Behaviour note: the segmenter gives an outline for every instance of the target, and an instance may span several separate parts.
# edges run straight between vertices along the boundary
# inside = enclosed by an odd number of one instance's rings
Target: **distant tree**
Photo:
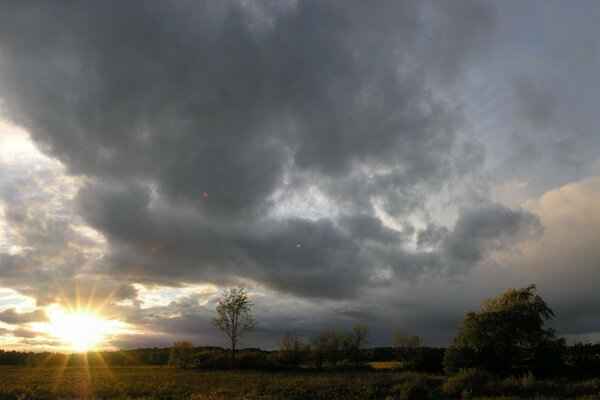
[[[478,367],[502,374],[533,372],[539,371],[547,373],[549,367],[556,368],[560,366],[565,346],[564,340],[556,338],[553,330],[544,328],[545,321],[553,317],[553,312],[537,293],[535,284],[524,288],[509,290],[497,298],[487,299],[478,312],[467,312],[452,345],[447,349],[444,359],[444,368],[452,374],[462,368]]]
[[[235,355],[237,342],[246,334],[254,330],[258,323],[250,313],[253,304],[250,300],[244,286],[227,289],[223,291],[216,307],[217,314],[213,319],[213,324],[227,334],[231,344],[231,359],[232,367],[235,367]]]
[[[360,357],[360,351],[365,345],[368,341],[370,334],[370,329],[366,324],[362,323],[358,323],[353,326],[352,331],[350,334],[350,342],[352,346],[353,350],[353,358],[357,361]]]
[[[348,341],[348,337],[337,330],[330,330],[324,329],[314,334],[309,343],[311,356],[315,366],[320,369],[326,361],[333,365],[334,365],[343,358]]]
[[[412,368],[412,364],[415,358],[422,343],[422,339],[417,335],[412,335],[404,333],[398,330],[394,335],[394,342],[393,346],[399,359],[403,361],[407,366]]]
[[[279,341],[279,345],[278,358],[280,363],[286,367],[297,368],[305,359],[307,347],[304,343],[291,332],[287,331],[282,335]]]
[[[174,343],[171,349],[169,356],[169,364],[177,366],[181,368],[187,369],[192,365],[193,357],[193,351],[194,349],[192,343],[188,341],[179,341]]]

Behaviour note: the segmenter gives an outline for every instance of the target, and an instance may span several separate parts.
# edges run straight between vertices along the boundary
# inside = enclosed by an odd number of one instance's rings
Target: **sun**
[[[87,351],[96,349],[106,343],[110,336],[118,332],[121,324],[119,321],[109,320],[105,319],[98,315],[81,311],[70,312],[58,309],[49,313],[50,324],[47,332],[74,351]]]

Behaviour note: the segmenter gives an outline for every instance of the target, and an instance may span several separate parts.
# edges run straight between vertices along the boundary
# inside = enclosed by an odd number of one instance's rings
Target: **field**
[[[0,367],[0,399],[192,399],[196,400],[253,399],[323,400],[408,399],[458,399],[462,398],[509,399],[525,398],[546,399],[574,398],[583,399],[600,399],[600,383],[598,379],[578,382],[556,381],[537,381],[531,377],[516,379],[512,378],[494,381],[486,381],[486,377],[468,376],[448,381],[445,377],[388,371],[360,372],[283,372],[178,370],[172,367],[141,367],[93,368],[69,367],[65,369],[57,368],[32,368]]]

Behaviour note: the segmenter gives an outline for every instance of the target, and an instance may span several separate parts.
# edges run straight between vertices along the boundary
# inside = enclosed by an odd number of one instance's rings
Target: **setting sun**
[[[107,341],[108,336],[119,332],[123,323],[117,321],[104,319],[99,316],[84,312],[74,312],[72,313],[61,310],[57,310],[50,313],[50,323],[48,331],[54,337],[62,342],[74,351],[83,351],[92,350],[100,346]]]

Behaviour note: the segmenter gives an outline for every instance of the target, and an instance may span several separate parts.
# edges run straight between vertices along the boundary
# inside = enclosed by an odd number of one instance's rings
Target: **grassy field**
[[[0,399],[193,399],[197,400],[250,399],[363,400],[368,399],[454,399],[459,398],[504,399],[530,398],[535,399],[600,399],[600,379],[577,382],[557,381],[537,381],[531,377],[516,379],[512,378],[490,381],[488,377],[470,376],[451,378],[387,371],[361,372],[270,372],[244,371],[184,371],[166,367],[123,367],[110,369],[69,367],[63,370],[59,368],[30,368],[0,367]]]

